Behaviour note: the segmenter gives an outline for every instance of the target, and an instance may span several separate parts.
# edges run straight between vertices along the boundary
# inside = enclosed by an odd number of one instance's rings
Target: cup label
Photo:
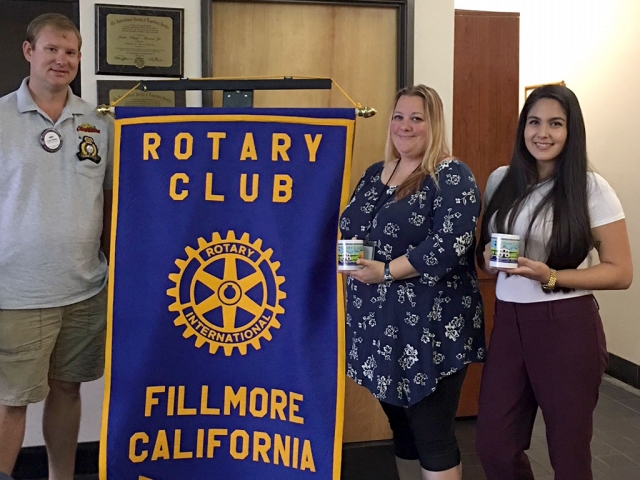
[[[357,269],[362,268],[361,266],[356,264],[357,260],[363,257],[363,244],[361,243],[353,244],[355,243],[348,243],[338,242],[338,269]]]
[[[491,247],[490,266],[504,268],[514,268],[518,266],[519,246],[519,240],[511,239],[506,239],[492,236],[491,241]]]

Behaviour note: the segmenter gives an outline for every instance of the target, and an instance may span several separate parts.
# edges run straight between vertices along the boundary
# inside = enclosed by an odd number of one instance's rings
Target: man
[[[77,74],[80,60],[81,36],[74,24],[62,14],[45,14],[34,19],[28,27],[23,53],[30,66],[30,75],[17,90],[0,99],[0,472],[11,474],[24,438],[26,405],[45,400],[43,429],[48,455],[50,480],[72,480],[80,419],[80,383],[101,378],[104,369],[107,263],[111,197],[112,164],[109,140],[112,126],[108,119],[94,113],[91,106],[72,93],[69,85]]]

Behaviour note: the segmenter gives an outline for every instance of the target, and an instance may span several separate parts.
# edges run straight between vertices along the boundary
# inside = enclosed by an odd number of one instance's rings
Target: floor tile
[[[620,454],[613,455],[605,455],[597,456],[597,459],[609,468],[637,468],[640,472],[640,464],[636,462],[630,458],[624,455]],[[606,470],[606,468],[601,468],[601,470]]]

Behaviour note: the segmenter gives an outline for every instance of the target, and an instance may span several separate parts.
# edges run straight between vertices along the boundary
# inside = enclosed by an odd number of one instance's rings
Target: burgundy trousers
[[[488,480],[533,480],[534,476],[525,452],[529,448],[535,417],[539,406],[545,420],[548,449],[556,480],[592,480],[590,443],[593,430],[593,412],[597,403],[600,383],[607,365],[608,358],[602,324],[595,299],[591,294],[569,299],[527,304],[496,301],[493,330],[482,377],[477,428],[477,451]]]

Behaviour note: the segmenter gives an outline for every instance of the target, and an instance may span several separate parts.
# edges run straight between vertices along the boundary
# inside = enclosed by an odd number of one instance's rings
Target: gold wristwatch
[[[552,291],[555,289],[557,278],[557,271],[554,269],[550,268],[550,275],[549,279],[547,283],[542,285],[542,288],[547,291]]]

